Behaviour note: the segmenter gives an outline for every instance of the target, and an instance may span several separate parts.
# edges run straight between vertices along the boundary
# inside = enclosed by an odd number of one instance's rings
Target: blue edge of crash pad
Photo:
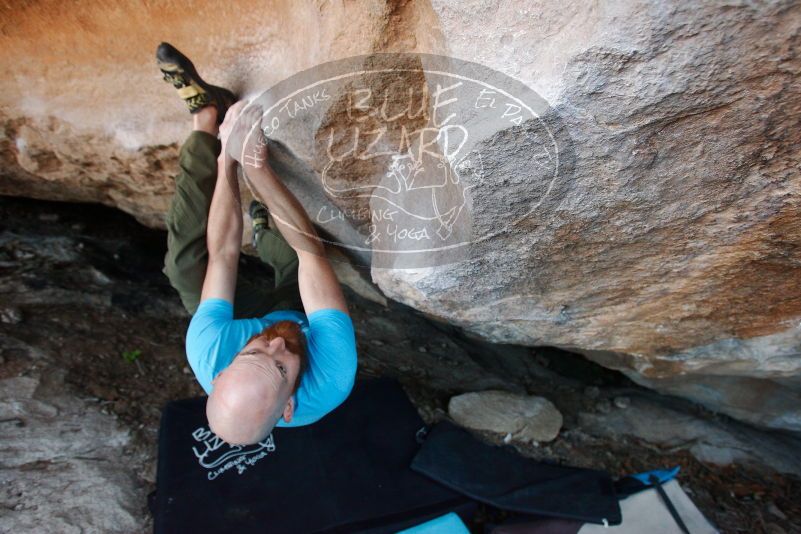
[[[451,512],[449,513],[406,530],[401,531],[397,534],[470,534],[469,531],[456,513]]]
[[[645,485],[648,486],[652,485],[650,481],[650,475],[656,476],[660,483],[664,483],[674,478],[678,473],[681,467],[677,466],[672,469],[666,470],[657,470],[636,474],[629,475],[629,477],[637,479]]]

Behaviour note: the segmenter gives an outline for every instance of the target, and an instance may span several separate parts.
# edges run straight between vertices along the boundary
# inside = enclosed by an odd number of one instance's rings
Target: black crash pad
[[[151,501],[155,533],[223,533],[392,532],[451,511],[466,513],[473,506],[470,500],[411,470],[409,466],[420,446],[417,437],[423,422],[399,385],[393,381],[381,379],[358,382],[348,400],[316,424],[297,428],[276,428],[270,437],[259,444],[246,447],[231,447],[209,432],[205,415],[205,397],[170,402],[163,411],[159,439],[157,490]]]
[[[482,442],[463,429],[446,421],[438,424],[432,429],[412,464],[414,470],[429,477],[474,499],[504,510],[526,514],[561,518],[601,524],[616,525],[621,523],[621,513],[613,482],[605,472],[536,461],[519,455],[511,446],[497,447]]]

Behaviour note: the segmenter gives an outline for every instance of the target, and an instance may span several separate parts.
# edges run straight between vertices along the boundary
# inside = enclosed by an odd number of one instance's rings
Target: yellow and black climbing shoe
[[[249,207],[249,213],[252,222],[253,234],[252,245],[256,248],[259,236],[262,231],[269,228],[269,209],[257,200],[253,200]]]
[[[158,66],[162,73],[164,80],[173,85],[177,90],[180,97],[187,103],[190,113],[195,113],[204,107],[211,105],[216,106],[218,111],[218,123],[221,123],[229,106],[236,101],[235,95],[230,91],[224,88],[211,85],[203,81],[189,59],[169,43],[161,43],[157,49],[156,55]]]
[[[251,218],[254,231],[258,231],[269,227],[269,209],[257,200],[253,200],[249,207],[249,214]]]

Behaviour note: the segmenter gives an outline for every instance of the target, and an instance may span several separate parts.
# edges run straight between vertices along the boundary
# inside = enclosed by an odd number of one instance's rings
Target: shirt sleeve
[[[344,312],[334,309],[322,309],[314,312],[308,316],[309,329],[308,340],[314,360],[312,364],[314,369],[310,376],[312,380],[311,389],[316,391],[316,396],[320,403],[317,411],[322,415],[331,411],[344,401],[350,393],[354,384],[357,368],[357,353],[354,327],[351,318]]]
[[[233,318],[233,305],[224,299],[205,299],[199,306],[191,321],[187,332],[186,347],[188,361],[198,381],[208,395],[212,390],[212,381],[217,374],[229,365],[236,353],[244,344],[246,332]]]

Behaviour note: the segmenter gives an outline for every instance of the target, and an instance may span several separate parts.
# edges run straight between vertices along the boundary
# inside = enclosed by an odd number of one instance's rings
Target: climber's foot
[[[268,222],[269,211],[267,207],[257,200],[253,200],[249,207],[249,214],[251,218],[254,231],[258,231],[269,227],[269,220]]]
[[[257,238],[261,231],[269,228],[269,212],[268,208],[256,200],[253,200],[249,207],[249,214],[252,222],[253,234],[253,245],[255,248]]]
[[[224,88],[208,84],[200,77],[191,61],[179,51],[168,43],[161,43],[158,48],[156,54],[158,65],[164,76],[164,80],[172,84],[177,90],[179,96],[187,103],[190,113],[194,114],[209,106],[215,106],[217,113],[217,124],[221,122],[229,106],[236,102],[236,97],[232,92]]]

